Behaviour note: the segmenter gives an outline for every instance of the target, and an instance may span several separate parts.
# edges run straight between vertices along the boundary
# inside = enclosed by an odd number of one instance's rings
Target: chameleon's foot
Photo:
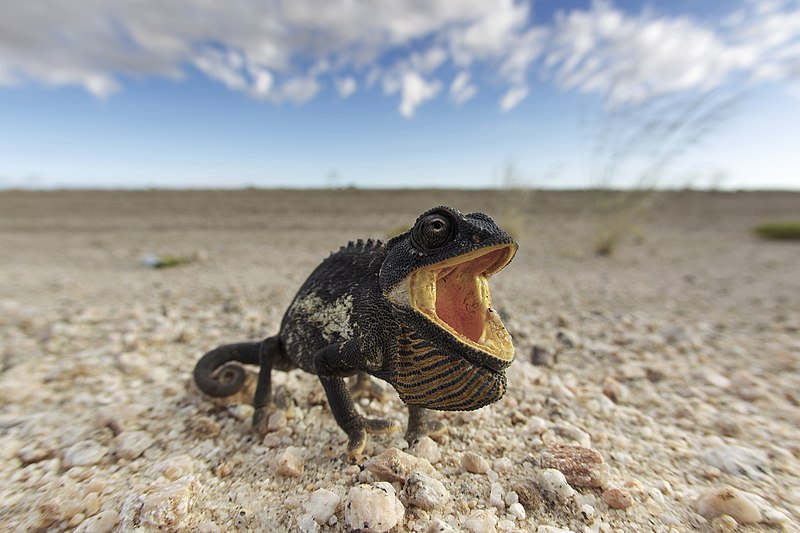
[[[389,419],[374,419],[360,418],[357,423],[356,427],[348,433],[347,457],[353,463],[360,462],[364,448],[365,448],[368,434],[384,434],[400,430],[400,425],[397,421]]]
[[[260,437],[264,437],[268,431],[268,424],[269,418],[273,411],[272,405],[260,407],[255,409],[252,420],[252,427],[254,432]]]
[[[353,399],[358,399],[363,398],[372,399],[380,401],[385,401],[387,394],[383,387],[378,383],[370,378],[368,374],[364,372],[358,372],[355,376],[355,380],[351,385],[349,389]]]
[[[447,433],[447,427],[443,422],[436,420],[431,420],[419,425],[415,427],[409,427],[405,434],[404,438],[410,445],[413,444],[423,437],[428,436],[435,437],[443,435]]]

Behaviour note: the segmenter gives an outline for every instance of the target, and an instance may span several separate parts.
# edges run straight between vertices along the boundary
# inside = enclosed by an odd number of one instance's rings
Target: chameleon
[[[220,346],[203,355],[196,364],[193,375],[199,389],[210,396],[225,397],[242,390],[247,375],[242,364],[260,365],[253,402],[253,431],[263,436],[267,430],[267,422],[272,410],[271,371],[299,369],[318,375],[335,421],[347,436],[347,456],[355,462],[363,451],[369,434],[384,433],[401,429],[395,420],[367,418],[359,414],[344,378],[356,375],[359,383],[369,383],[368,375],[389,383],[409,409],[405,439],[411,444],[421,437],[446,429],[440,422],[429,419],[428,410],[453,411],[475,410],[499,400],[507,390],[505,370],[514,360],[513,340],[491,302],[489,278],[505,267],[514,257],[519,245],[487,215],[480,212],[465,214],[444,205],[423,212],[408,231],[386,241],[368,239],[351,241],[323,261],[306,279],[282,318],[278,334],[259,342],[244,342]]]

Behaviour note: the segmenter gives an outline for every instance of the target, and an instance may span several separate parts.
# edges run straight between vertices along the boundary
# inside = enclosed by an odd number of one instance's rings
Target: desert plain
[[[751,229],[764,221],[800,218],[800,193],[662,191],[627,201],[637,202],[609,256],[595,254],[596,233],[613,219],[596,208],[604,201],[596,191],[362,191],[251,191],[4,191],[0,200],[0,531],[385,531],[524,531],[541,532],[800,531],[800,242],[761,240]],[[298,370],[273,375],[281,403],[263,440],[251,433],[247,393],[224,401],[203,396],[190,380],[196,359],[218,344],[273,336],[296,290],[322,258],[354,238],[386,238],[410,226],[420,213],[438,204],[487,213],[514,234],[520,246],[517,256],[491,283],[494,304],[514,338],[517,359],[508,371],[509,393],[497,403],[474,412],[436,413],[449,432],[409,447],[400,433],[369,436],[364,463],[352,465],[344,457],[346,438],[333,421],[317,378]],[[384,384],[383,397],[358,400],[362,413],[405,421],[406,410],[392,388]],[[187,257],[187,264],[153,269],[143,257]]]

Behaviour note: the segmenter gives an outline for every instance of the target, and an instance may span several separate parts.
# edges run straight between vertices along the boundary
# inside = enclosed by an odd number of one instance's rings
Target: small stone
[[[235,404],[227,406],[227,409],[230,414],[239,421],[243,422],[251,420],[253,416],[254,410],[253,406],[246,404]]]
[[[763,518],[760,510],[756,504],[744,494],[734,488],[726,487],[710,489],[702,493],[696,501],[696,507],[698,514],[709,520],[722,515],[729,515],[737,522],[743,524],[760,522]]]
[[[106,447],[99,444],[93,440],[84,440],[74,444],[65,451],[62,463],[64,467],[68,469],[77,466],[85,466],[96,465],[102,461],[108,451]]]
[[[383,481],[398,482],[405,482],[412,473],[419,472],[432,476],[437,475],[436,471],[426,459],[420,458],[406,453],[396,448],[390,448],[380,454],[369,459],[364,465],[367,471],[371,472],[376,478]]]
[[[301,476],[304,470],[304,459],[299,454],[299,450],[294,447],[288,447],[278,456],[273,460],[272,465],[276,474],[288,477],[297,477]]]
[[[532,364],[538,366],[552,366],[555,362],[555,357],[546,347],[536,344],[534,344],[531,350],[531,357],[530,359]]]
[[[603,457],[595,450],[587,447],[571,445],[554,445],[542,451],[540,459],[540,466],[545,469],[556,469],[564,474],[570,485],[578,487],[599,488],[603,486],[607,477],[607,466],[604,462]]]
[[[98,513],[100,509],[101,503],[98,493],[94,492],[88,492],[84,497],[81,503],[81,507],[83,508],[85,516],[92,516]]]
[[[503,473],[511,471],[514,467],[514,463],[508,457],[502,457],[495,460],[492,465],[493,470],[499,473]]]
[[[47,446],[43,446],[35,444],[24,445],[18,452],[17,456],[22,463],[25,464],[36,463],[52,457],[55,452],[54,448]]]
[[[407,480],[403,489],[406,495],[408,504],[429,511],[440,507],[448,502],[450,498],[450,494],[440,481],[422,473],[414,472]]]
[[[581,446],[588,448],[591,446],[591,437],[584,431],[570,424],[564,423],[560,423],[553,426],[555,433],[562,437],[576,442]]]
[[[109,533],[115,529],[118,521],[118,513],[113,510],[104,510],[93,516],[86,519],[76,528],[75,533]]]
[[[517,495],[519,501],[527,511],[537,511],[543,504],[541,493],[532,483],[518,483],[513,486],[513,490]]]
[[[471,451],[468,451],[463,454],[461,461],[462,467],[468,472],[479,474],[486,474],[490,469],[488,462],[483,457],[476,453]]]
[[[616,404],[625,403],[630,395],[628,388],[617,380],[612,377],[607,377],[603,383],[602,393]]]
[[[464,525],[466,529],[473,533],[496,533],[497,519],[492,510],[478,510],[470,515],[465,522]]]
[[[296,521],[297,521],[298,530],[302,533],[318,533],[320,530],[320,526],[318,522],[309,514],[303,514],[298,516]]]
[[[584,520],[589,523],[593,523],[596,517],[596,509],[592,505],[586,504],[582,504],[580,509],[580,513]]]
[[[630,493],[621,488],[615,487],[611,487],[603,492],[602,497],[603,501],[611,508],[618,509],[627,509],[632,505],[633,499]]]
[[[449,524],[440,519],[434,519],[430,524],[427,530],[427,533],[456,533],[456,530]]]
[[[305,511],[313,517],[319,525],[323,525],[329,521],[336,511],[341,499],[337,494],[321,487],[314,492],[304,506]]]
[[[548,422],[544,419],[540,417],[536,416],[532,416],[528,418],[525,426],[527,431],[534,435],[540,435],[546,432],[549,426]]]
[[[490,488],[489,502],[491,506],[498,508],[501,511],[505,509],[505,503],[503,499],[504,493],[502,486],[497,482],[492,482]]]
[[[579,346],[580,342],[577,334],[567,329],[560,329],[556,335],[556,339],[562,344],[564,348],[571,349]]]
[[[139,519],[142,526],[154,528],[162,528],[166,526],[175,526],[181,523],[189,514],[198,490],[197,484],[188,477],[172,483],[159,485],[149,488],[144,498]]]
[[[552,501],[562,501],[572,497],[575,493],[574,489],[569,484],[564,474],[558,470],[550,468],[546,468],[539,473],[539,485],[547,497]]]
[[[517,521],[526,519],[526,512],[523,506],[518,502],[510,505],[508,509],[509,514],[511,514]]]
[[[514,492],[513,490],[507,492],[504,497],[504,501],[507,506],[509,506],[519,502],[519,497],[515,490]]]
[[[270,414],[267,425],[267,431],[276,431],[286,426],[287,424],[287,420],[286,413],[282,410],[278,410]]]
[[[728,533],[737,530],[738,524],[734,518],[728,515],[721,515],[714,518],[711,522],[711,526],[712,530],[716,533]]]
[[[412,452],[416,457],[427,460],[431,464],[437,464],[441,459],[441,452],[438,444],[434,440],[427,436],[424,436],[415,442],[411,449]]]
[[[726,445],[709,449],[700,455],[709,465],[729,474],[745,476],[754,480],[759,480],[769,473],[769,460],[766,453],[759,450],[733,445]]]
[[[397,497],[394,487],[389,483],[383,481],[370,484],[363,484],[352,487],[349,492],[345,502],[345,521],[350,528],[367,532],[381,533],[388,531],[403,521],[405,511],[404,507]]]
[[[135,459],[142,455],[153,443],[154,439],[150,434],[144,431],[124,431],[115,438],[116,446],[115,453],[118,457],[129,460]]]

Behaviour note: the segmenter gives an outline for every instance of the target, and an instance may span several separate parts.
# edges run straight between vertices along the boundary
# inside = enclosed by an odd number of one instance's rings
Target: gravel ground
[[[800,248],[796,243],[760,241],[749,229],[758,222],[800,217],[800,194],[666,192],[651,197],[645,216],[609,258],[591,254],[597,195],[589,192],[470,191],[246,191],[218,192],[0,192],[0,498],[0,531],[345,531],[356,529],[383,531],[800,531]],[[400,434],[370,437],[365,465],[351,465],[343,460],[346,438],[333,421],[316,377],[297,371],[273,375],[286,408],[270,418],[271,431],[262,442],[252,436],[246,395],[223,401],[203,397],[189,380],[196,358],[218,344],[273,335],[296,289],[321,259],[353,237],[385,237],[437,203],[486,212],[519,236],[520,253],[492,282],[493,298],[515,339],[518,358],[509,371],[509,392],[501,402],[474,412],[438,414],[450,433],[408,449]],[[405,420],[406,410],[388,385],[383,401],[363,399],[360,407],[366,414]],[[171,269],[147,268],[141,261],[146,254],[188,256],[193,262]]]

